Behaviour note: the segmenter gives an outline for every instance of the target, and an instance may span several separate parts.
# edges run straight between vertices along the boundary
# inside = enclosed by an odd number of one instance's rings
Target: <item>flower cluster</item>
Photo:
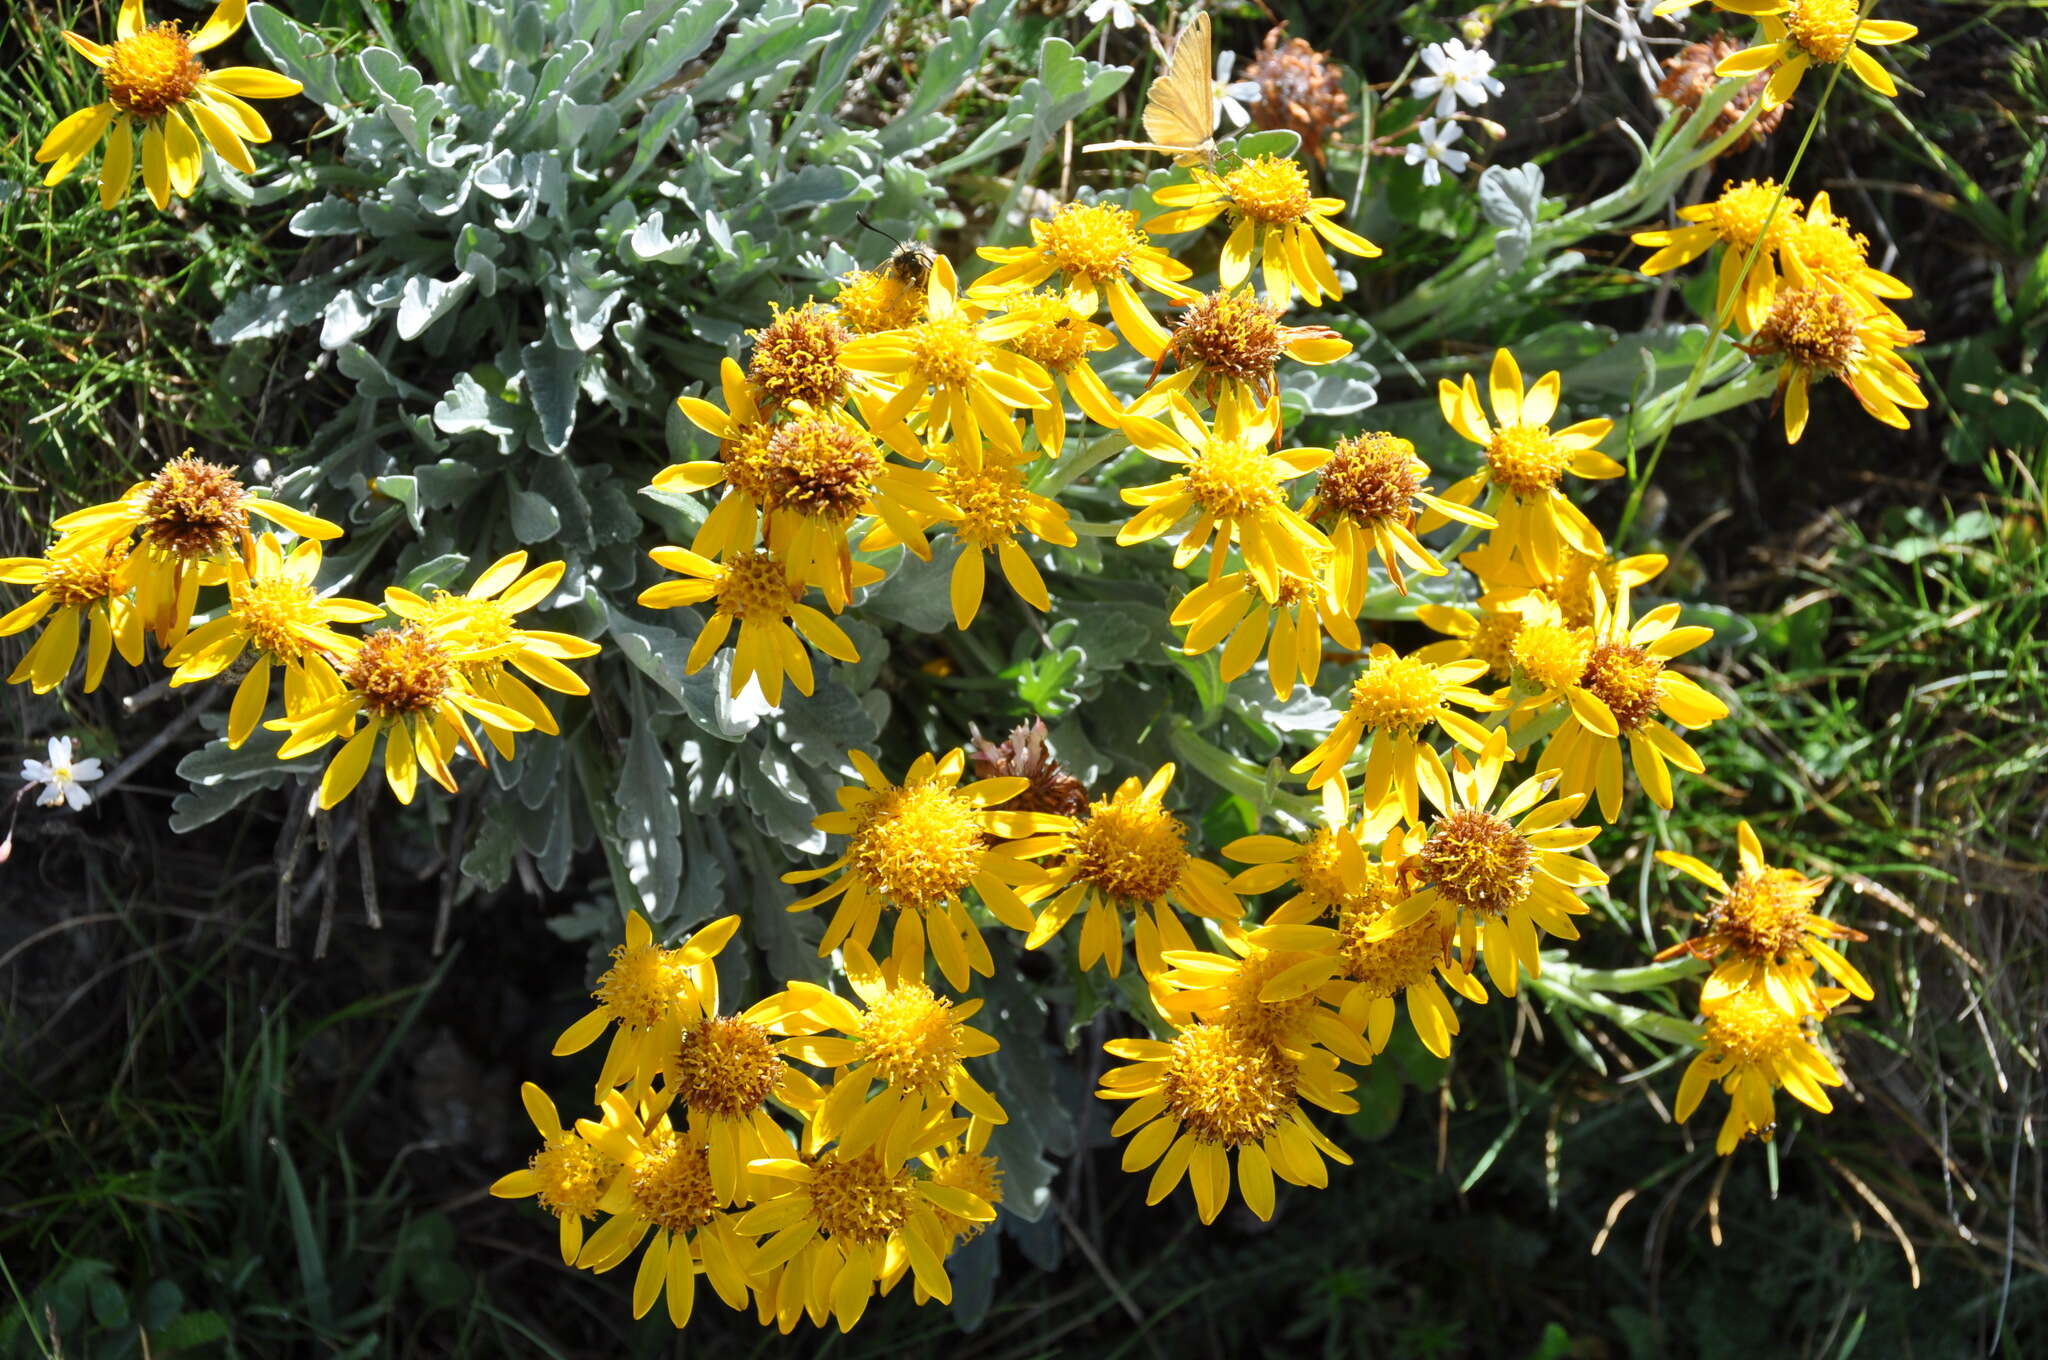
[[[251,491],[227,468],[187,453],[113,500],[54,520],[54,541],[41,557],[0,559],[0,581],[32,589],[29,600],[0,619],[0,637],[43,627],[8,679],[47,693],[69,676],[84,642],[84,691],[96,690],[114,653],[139,667],[149,638],[160,644],[173,687],[219,678],[235,680],[227,727],[228,745],[239,749],[261,725],[288,734],[277,752],[283,760],[342,741],[320,784],[320,806],[332,807],[357,787],[383,740],[383,769],[399,801],[411,802],[421,772],[453,793],[457,749],[488,762],[469,722],[479,724],[500,755],[512,758],[514,733],[558,733],[555,717],[527,679],[563,695],[587,695],[587,684],[562,663],[596,654],[598,645],[570,635],[519,627],[515,617],[554,595],[564,564],[527,569],[527,554],[517,551],[492,564],[461,596],[438,590],[431,599],[394,586],[381,605],[324,593],[318,585],[324,545],[343,535],[340,526]],[[384,619],[392,623],[358,637],[334,628]],[[265,722],[275,679],[281,678],[283,713]],[[267,521],[297,538],[288,548],[275,531],[256,532],[252,520]]]
[[[711,922],[674,947],[657,944],[646,919],[634,914],[593,994],[597,1005],[562,1034],[554,1052],[568,1056],[611,1034],[594,1098],[596,1116],[564,1127],[553,1101],[533,1082],[521,1092],[542,1144],[526,1165],[490,1187],[500,1197],[532,1197],[557,1220],[564,1263],[604,1273],[640,1254],[633,1290],[633,1314],[643,1316],[665,1295],[668,1318],[680,1328],[691,1318],[699,1275],[730,1308],[755,1307],[761,1322],[789,1333],[801,1318],[850,1330],[873,1299],[911,1277],[917,1302],[952,1300],[945,1258],[994,1217],[1003,1194],[1001,1166],[986,1150],[991,1130],[1008,1116],[966,1065],[997,1050],[994,1038],[968,1024],[981,1003],[940,997],[899,954],[880,966],[858,942],[845,943],[842,967],[851,996],[799,981],[740,1010],[725,1009],[716,960],[741,923],[736,915]],[[821,1083],[802,1068],[828,1072]]]
[[[1687,954],[1714,963],[1699,996],[1704,1019],[1701,1049],[1683,1075],[1674,1114],[1680,1122],[1691,1116],[1712,1084],[1719,1080],[1731,1101],[1717,1138],[1717,1150],[1725,1156],[1748,1134],[1770,1140],[1775,1128],[1773,1093],[1779,1087],[1821,1114],[1833,1108],[1823,1088],[1843,1085],[1843,1077],[1818,1042],[1821,1021],[1851,997],[1870,1001],[1875,994],[1866,978],[1844,957],[1834,942],[1865,939],[1863,934],[1812,910],[1829,882],[1765,863],[1760,843],[1747,821],[1738,825],[1739,873],[1732,884],[1698,858],[1661,850],[1656,859],[1712,889],[1716,899],[1698,919],[1702,931],[1662,952],[1660,960]],[[1816,971],[1824,971],[1837,985],[1820,985]]]

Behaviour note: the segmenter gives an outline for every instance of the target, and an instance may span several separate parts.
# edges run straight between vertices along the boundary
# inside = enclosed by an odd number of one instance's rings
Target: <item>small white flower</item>
[[[1136,9],[1150,4],[1152,0],[1092,0],[1084,12],[1085,20],[1092,24],[1101,22],[1106,16],[1110,18],[1113,26],[1120,30],[1128,30],[1137,22]]]
[[[1468,153],[1451,149],[1451,144],[1462,136],[1462,128],[1455,122],[1438,123],[1436,119],[1422,119],[1417,127],[1417,141],[1404,147],[1405,164],[1422,166],[1421,178],[1426,187],[1440,184],[1443,172],[1446,168],[1454,176],[1461,174],[1468,166],[1471,157]]]
[[[1462,40],[1454,38],[1439,44],[1430,44],[1421,51],[1420,58],[1431,74],[1411,80],[1410,93],[1419,98],[1435,97],[1434,115],[1438,119],[1448,118],[1456,109],[1460,100],[1475,107],[1504,92],[1504,85],[1491,74],[1495,60],[1480,47],[1467,48]]]
[[[1251,116],[1249,107],[1261,97],[1262,89],[1258,81],[1248,80],[1232,82],[1230,78],[1235,64],[1236,53],[1227,50],[1218,54],[1216,59],[1214,85],[1215,89],[1216,121],[1228,120],[1232,126],[1241,128],[1248,124]]]
[[[22,779],[30,785],[42,784],[48,786],[36,799],[38,805],[51,806],[66,804],[75,812],[91,804],[91,796],[81,785],[102,777],[101,761],[96,757],[73,761],[71,740],[67,737],[51,737],[48,741],[48,763],[31,759],[23,762]]]

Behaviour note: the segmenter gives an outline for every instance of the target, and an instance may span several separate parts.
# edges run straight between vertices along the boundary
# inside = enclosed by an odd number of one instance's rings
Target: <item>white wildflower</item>
[[[1426,186],[1438,185],[1446,168],[1453,176],[1461,174],[1468,166],[1471,157],[1468,153],[1451,149],[1451,144],[1462,136],[1462,128],[1455,122],[1440,123],[1434,119],[1422,119],[1417,127],[1417,141],[1404,147],[1405,164],[1422,166],[1421,178]]]
[[[67,804],[75,812],[91,804],[91,796],[81,785],[102,777],[103,772],[99,758],[88,758],[74,761],[72,742],[68,737],[50,737],[47,748],[49,759],[47,763],[32,759],[24,760],[21,778],[30,785],[46,785],[44,792],[37,797],[38,804],[48,806]]]
[[[1480,47],[1467,48],[1462,40],[1454,38],[1439,44],[1430,44],[1421,51],[1420,58],[1431,74],[1415,78],[1410,85],[1411,94],[1419,98],[1435,97],[1434,115],[1438,119],[1448,118],[1457,108],[1459,101],[1475,107],[1504,92],[1504,85],[1491,74],[1495,60]]]

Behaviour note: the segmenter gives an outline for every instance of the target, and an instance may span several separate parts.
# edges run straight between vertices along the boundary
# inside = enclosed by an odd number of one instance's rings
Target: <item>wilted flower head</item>
[[[1262,129],[1291,129],[1300,135],[1304,148],[1319,163],[1323,161],[1325,140],[1355,118],[1342,87],[1340,68],[1329,57],[1298,36],[1280,46],[1284,25],[1269,30],[1256,60],[1245,71],[1246,80],[1258,84],[1259,94],[1251,109],[1252,120]]]
[[[1666,72],[1657,89],[1658,95],[1689,113],[1698,109],[1703,96],[1721,82],[1714,69],[1719,62],[1740,49],[1742,45],[1724,34],[1714,34],[1707,41],[1693,42],[1662,63]],[[1769,76],[1758,74],[1722,105],[1700,140],[1709,144],[1728,132],[1763,95]],[[1723,155],[1739,154],[1769,137],[1784,119],[1784,104],[1761,112],[1744,133],[1723,151]]]

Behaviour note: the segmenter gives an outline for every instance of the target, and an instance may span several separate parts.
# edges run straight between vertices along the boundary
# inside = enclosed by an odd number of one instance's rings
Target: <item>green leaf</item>
[[[653,919],[665,918],[673,908],[682,877],[682,818],[675,791],[673,773],[651,716],[638,699],[631,706],[633,721],[620,770],[616,794],[618,805],[616,832],[626,877],[622,895]]]

